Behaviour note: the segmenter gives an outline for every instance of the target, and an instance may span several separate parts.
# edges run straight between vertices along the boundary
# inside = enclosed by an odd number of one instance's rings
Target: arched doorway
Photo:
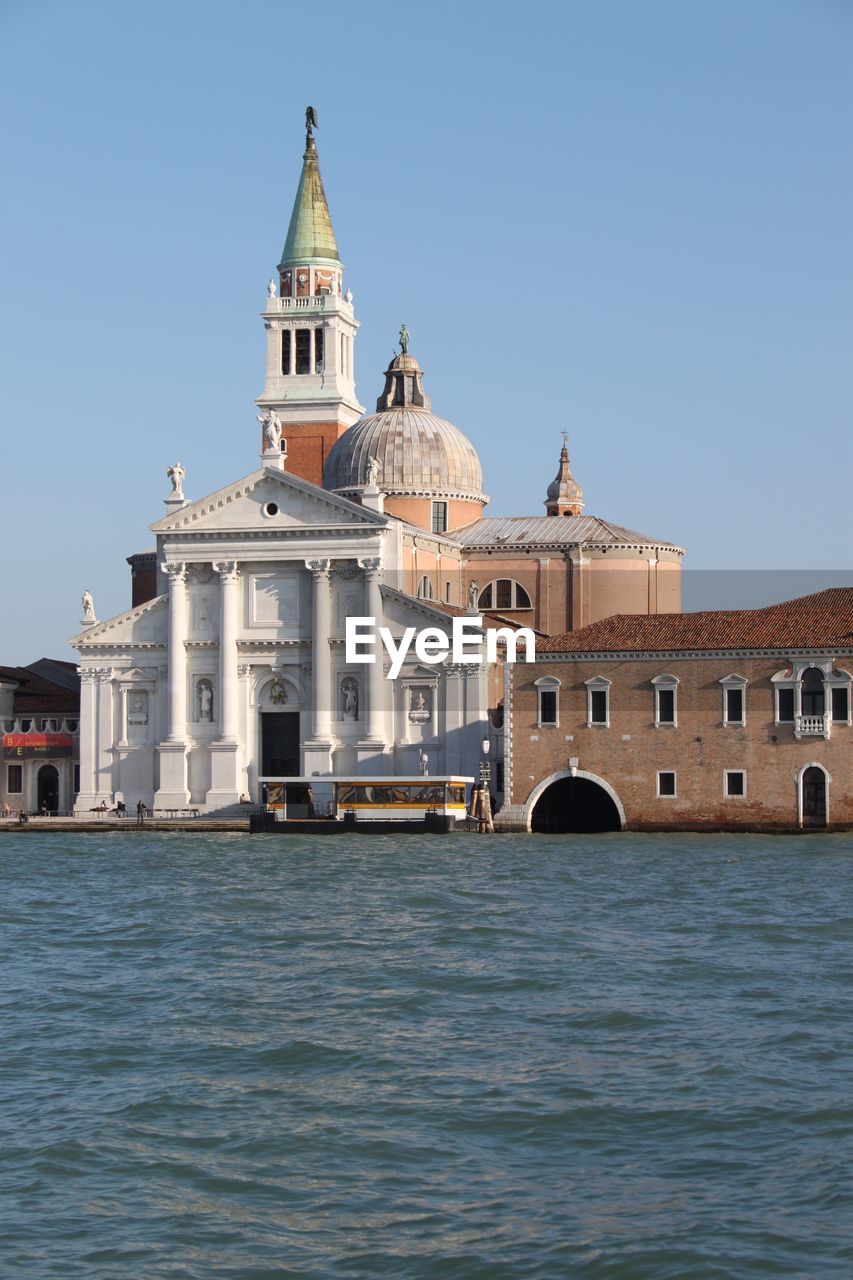
[[[37,777],[37,808],[40,812],[44,809],[50,811],[57,811],[59,807],[59,777],[57,768],[53,765],[47,764],[40,767]]]
[[[596,776],[578,771],[551,776],[535,789],[528,802],[531,831],[546,833],[587,833],[621,831],[625,825],[625,815],[618,797],[608,784]]]
[[[810,764],[802,770],[800,778],[800,803],[801,825],[805,827],[826,827],[828,819],[828,777],[823,767],[817,764]]]

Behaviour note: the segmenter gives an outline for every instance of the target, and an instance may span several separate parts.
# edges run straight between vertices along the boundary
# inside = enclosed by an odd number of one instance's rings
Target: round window
[[[273,517],[277,515],[279,511],[279,508],[277,504],[273,502],[267,502],[262,509],[265,516],[269,517]]]

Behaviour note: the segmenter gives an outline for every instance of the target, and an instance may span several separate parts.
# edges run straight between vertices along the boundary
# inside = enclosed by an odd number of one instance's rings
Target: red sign
[[[8,761],[36,758],[71,758],[73,748],[73,740],[70,735],[58,733],[13,733],[3,735],[2,744],[3,759]]]

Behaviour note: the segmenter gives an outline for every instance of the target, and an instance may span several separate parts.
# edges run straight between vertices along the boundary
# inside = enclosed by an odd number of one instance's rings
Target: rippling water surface
[[[2,839],[2,993],[0,1239],[3,1275],[117,1280],[303,1277],[497,1278],[847,1277],[851,1276],[851,991],[853,987],[853,852],[850,837],[492,837],[259,838],[128,832],[120,836],[13,834]]]

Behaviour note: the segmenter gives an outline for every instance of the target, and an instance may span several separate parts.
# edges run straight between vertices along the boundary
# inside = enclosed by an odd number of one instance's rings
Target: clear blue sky
[[[687,546],[693,568],[851,568],[851,407],[853,173],[851,169],[853,6],[849,0],[604,0],[600,3],[292,3],[193,3],[7,0],[2,9],[4,145],[2,155],[3,662],[74,656],[63,642],[77,630],[82,588],[91,588],[101,618],[129,606],[128,554],[153,543],[146,526],[163,513],[167,464],[183,461],[189,497],[201,497],[258,465],[254,398],[262,389],[264,285],[280,255],[301,162],[304,105],[316,105],[322,171],[358,317],[357,382],[361,402],[372,408],[401,321],[406,320],[437,411],[465,430],[482,455],[493,513],[540,513],[565,427],[589,512]]]

